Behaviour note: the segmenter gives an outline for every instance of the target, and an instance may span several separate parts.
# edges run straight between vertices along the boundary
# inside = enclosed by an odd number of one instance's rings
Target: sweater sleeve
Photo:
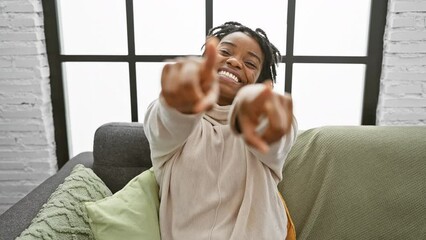
[[[282,181],[282,171],[284,166],[285,160],[288,154],[296,139],[298,129],[296,120],[293,116],[293,121],[292,125],[291,130],[288,134],[284,135],[280,140],[270,145],[268,153],[263,153],[259,151],[255,148],[247,145],[248,150],[258,159],[264,164],[271,169],[277,178],[277,182]],[[241,134],[236,127],[236,117],[239,110],[241,99],[253,99],[257,97],[263,90],[266,86],[263,84],[255,84],[246,86],[239,91],[233,103],[229,116],[229,120],[230,126],[233,132],[238,135]],[[262,131],[261,129],[267,126],[267,121],[261,121],[258,127],[259,130]]]
[[[161,96],[160,98],[151,103],[149,106],[144,119],[144,127],[145,133],[150,144],[151,153],[151,157],[154,169],[157,170],[172,157],[175,152],[185,143],[188,137],[194,129],[199,124],[203,114],[183,114],[168,106],[164,99]]]

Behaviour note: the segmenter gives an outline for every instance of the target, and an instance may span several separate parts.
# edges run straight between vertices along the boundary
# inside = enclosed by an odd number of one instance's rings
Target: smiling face
[[[217,47],[218,53],[216,65],[218,72],[220,91],[218,102],[219,105],[231,105],[240,88],[246,85],[255,83],[261,72],[264,60],[264,55],[258,43],[248,34],[241,32],[234,32],[222,38]]]

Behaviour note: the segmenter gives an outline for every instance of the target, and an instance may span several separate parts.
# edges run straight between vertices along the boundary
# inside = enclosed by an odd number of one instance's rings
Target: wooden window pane
[[[201,48],[205,41],[205,1],[195,0],[182,0],[178,1],[172,0],[150,1],[134,0],[135,36],[136,55],[196,55],[201,54]]]
[[[61,37],[61,54],[86,55],[124,55],[128,53],[127,46],[127,30],[125,1],[119,0],[58,0],[58,15]]]
[[[296,7],[295,29],[294,48],[294,55],[302,55],[345,56],[366,56],[367,50],[371,0],[296,0]]]
[[[64,75],[64,80],[66,103],[70,157],[72,157],[81,152],[93,150],[93,138],[96,129],[103,124],[110,122],[131,122],[130,92],[128,67],[128,63],[114,63],[92,62],[88,63],[76,62],[63,63]]]
[[[299,129],[307,129],[327,125],[361,125],[362,104],[363,98],[365,71],[365,65],[361,64],[294,64],[293,73],[292,93],[294,101],[294,112],[299,124]]]
[[[164,66],[167,62],[154,62],[150,63],[137,63],[136,66],[137,88],[138,113],[139,118],[139,122],[143,122],[144,118],[147,108],[151,102],[158,98],[161,90],[161,73]]]

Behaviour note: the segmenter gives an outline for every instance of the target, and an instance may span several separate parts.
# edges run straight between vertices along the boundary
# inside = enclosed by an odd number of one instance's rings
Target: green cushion
[[[87,210],[89,215],[91,228],[96,239],[101,240],[117,240],[121,239],[130,240],[143,239],[156,240],[160,240],[160,234],[158,217],[159,201],[158,193],[159,189],[152,169],[149,169],[132,179],[124,188],[117,192],[112,196],[106,198],[95,202],[86,203]]]
[[[426,231],[426,127],[391,127],[363,126],[359,127],[325,127],[308,130],[300,134],[286,161],[283,173],[283,181],[279,184],[279,188],[285,198],[296,228],[298,239],[425,239]]]
[[[69,176],[65,178],[64,183],[60,185],[50,197],[46,204],[44,204],[36,217],[32,221],[31,225],[21,233],[17,240],[25,240],[36,239],[51,240],[55,239],[66,240],[76,240],[95,239],[89,226],[87,213],[83,202],[88,201],[95,201],[112,195],[111,191],[107,188],[100,178],[95,175],[91,169],[87,168],[78,163],[73,169]]]

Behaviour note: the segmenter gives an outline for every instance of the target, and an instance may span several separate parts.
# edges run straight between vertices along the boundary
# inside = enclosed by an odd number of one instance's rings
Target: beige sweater
[[[273,144],[268,154],[263,154],[246,145],[241,136],[236,135],[227,123],[238,108],[238,95],[232,106],[215,106],[213,110],[204,114],[192,115],[185,115],[167,106],[164,100],[160,99],[152,103],[148,109],[144,123],[145,132],[150,143],[152,160],[156,178],[160,188],[160,210],[159,215],[162,240],[187,240],[194,239],[198,240],[211,239],[223,240],[272,239],[285,239],[287,232],[287,218],[283,204],[278,194],[277,185],[282,178],[282,170],[286,156],[296,137],[296,126],[289,136],[285,136],[278,142]]]

